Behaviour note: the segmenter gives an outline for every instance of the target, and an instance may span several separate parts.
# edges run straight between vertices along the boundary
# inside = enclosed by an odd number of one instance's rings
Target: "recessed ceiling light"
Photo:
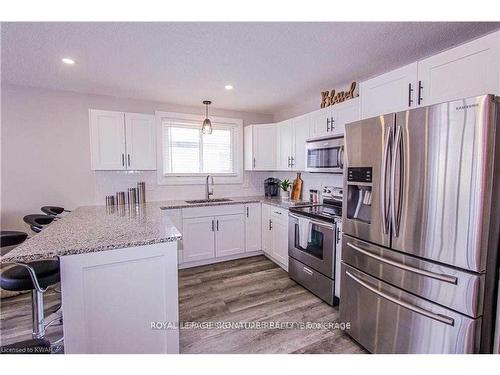
[[[229,85],[225,85],[225,89],[228,90],[232,90],[233,88],[233,86],[228,84]]]
[[[73,65],[77,62],[73,59],[69,58],[62,58],[61,61],[66,64],[69,65]]]

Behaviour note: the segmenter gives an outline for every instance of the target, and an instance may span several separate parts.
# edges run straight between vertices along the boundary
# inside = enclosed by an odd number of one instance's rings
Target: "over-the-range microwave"
[[[306,142],[306,153],[305,157],[306,161],[306,171],[311,172],[318,172],[341,173],[343,172],[344,137],[339,137],[335,138],[312,139]]]

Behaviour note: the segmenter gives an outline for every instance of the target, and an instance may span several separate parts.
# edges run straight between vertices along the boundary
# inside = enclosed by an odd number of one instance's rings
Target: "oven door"
[[[344,145],[343,138],[331,138],[327,139],[306,142],[306,171],[313,172],[318,172],[343,173],[343,161]]]
[[[294,214],[289,214],[289,221],[288,242],[289,256],[312,268],[316,271],[321,273],[331,279],[334,279],[335,245],[335,224],[310,219],[311,223],[311,234],[306,248],[300,247],[300,235],[298,217]]]

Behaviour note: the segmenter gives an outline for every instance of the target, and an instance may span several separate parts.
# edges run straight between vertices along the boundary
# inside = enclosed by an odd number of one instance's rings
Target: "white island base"
[[[177,241],[149,245],[64,256],[60,257],[64,342],[64,351],[69,354],[120,353],[179,353],[178,305]],[[175,328],[159,330],[150,328],[154,322],[170,322],[175,324]]]

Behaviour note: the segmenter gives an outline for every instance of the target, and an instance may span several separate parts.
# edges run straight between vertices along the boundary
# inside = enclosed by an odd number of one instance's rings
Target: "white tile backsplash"
[[[302,172],[301,177],[303,181],[303,185],[302,200],[309,200],[309,190],[312,189],[321,190],[323,186],[328,186],[343,187],[343,175],[327,173],[318,173]],[[296,177],[297,172],[274,172],[272,176],[281,180],[288,179],[292,182]]]

